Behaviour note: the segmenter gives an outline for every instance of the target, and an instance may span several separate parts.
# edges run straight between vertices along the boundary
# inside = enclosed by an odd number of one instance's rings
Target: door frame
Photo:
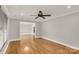
[[[32,35],[36,35],[35,27],[35,23],[29,22],[20,21],[20,25],[23,24],[32,24]],[[21,36],[21,32],[20,30],[20,34]]]

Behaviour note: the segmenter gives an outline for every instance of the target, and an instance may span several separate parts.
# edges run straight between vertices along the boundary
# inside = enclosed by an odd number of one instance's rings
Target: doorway
[[[31,50],[32,47],[34,47],[34,40],[35,40],[35,23],[29,23],[29,22],[20,22],[20,38],[21,40],[20,40],[21,50],[20,51],[27,51],[27,49],[29,50]],[[26,48],[27,48],[27,49]]]
[[[29,35],[35,35],[35,23],[25,22],[20,22],[20,36]]]

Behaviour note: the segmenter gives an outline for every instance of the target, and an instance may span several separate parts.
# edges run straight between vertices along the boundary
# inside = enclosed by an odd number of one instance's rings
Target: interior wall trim
[[[7,42],[5,44],[4,48],[2,52],[2,54],[5,54],[6,51],[10,42],[8,39]]]

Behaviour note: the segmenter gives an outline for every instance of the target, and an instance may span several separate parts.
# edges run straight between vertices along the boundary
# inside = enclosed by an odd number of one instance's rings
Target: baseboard
[[[8,41],[15,41],[20,40],[20,38],[18,39],[12,39]]]
[[[10,39],[12,40],[8,40],[5,45],[7,46],[5,47],[4,48],[4,49],[2,53],[2,54],[6,54],[5,53],[8,47],[10,42],[12,41],[16,41],[21,39]]]
[[[3,53],[5,49],[5,46],[8,41],[9,40],[6,40],[3,45],[0,51],[0,54],[4,54]]]
[[[3,51],[2,54],[5,54],[6,51],[10,42],[10,41],[9,39],[6,43]]]
[[[55,40],[45,37],[41,36],[41,38],[54,42],[56,42],[57,43],[65,46],[76,50],[79,50],[79,48],[66,44]]]

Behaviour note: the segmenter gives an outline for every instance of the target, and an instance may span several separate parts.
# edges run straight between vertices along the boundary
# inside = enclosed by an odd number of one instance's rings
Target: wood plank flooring
[[[70,48],[57,43],[46,40],[41,38],[38,38],[34,39],[36,38],[31,39],[27,39],[27,41],[25,37],[25,40],[23,40],[11,41],[5,53],[6,54],[79,54],[79,51],[77,50],[72,49]]]

